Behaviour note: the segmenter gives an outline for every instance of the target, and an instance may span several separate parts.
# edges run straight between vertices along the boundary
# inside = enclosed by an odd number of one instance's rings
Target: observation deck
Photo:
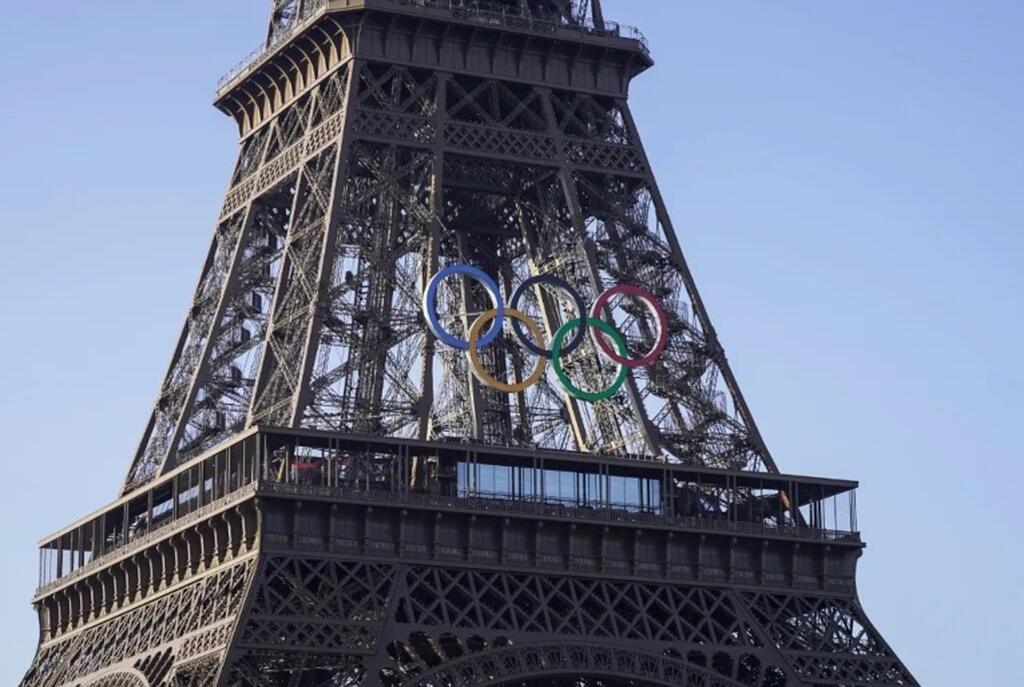
[[[558,86],[597,93],[624,95],[630,80],[653,64],[645,37],[638,29],[603,19],[598,26],[592,19],[568,19],[495,2],[456,0],[311,0],[291,21],[224,75],[218,85],[214,105],[239,121],[243,134],[265,121],[342,62],[356,57],[370,60]]]
[[[213,529],[210,541],[199,538],[191,555],[204,556],[233,540],[262,538],[261,544],[340,553],[460,560],[505,567],[518,565],[594,573],[612,573],[714,582],[744,580],[752,584],[800,585],[813,588],[847,588],[853,582],[853,566],[862,546],[856,527],[856,481],[725,470],[587,454],[407,440],[304,430],[256,428],[197,458],[149,486],[135,491],[43,540],[37,601],[106,567],[120,565],[143,550],[209,519],[238,515],[237,522]]]

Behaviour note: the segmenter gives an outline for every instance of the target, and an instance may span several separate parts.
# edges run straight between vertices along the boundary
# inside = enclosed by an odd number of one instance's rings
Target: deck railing
[[[656,513],[631,511],[624,507],[616,508],[614,503],[604,508],[577,506],[536,499],[509,499],[474,497],[458,497],[418,493],[397,493],[392,491],[268,481],[260,481],[257,492],[294,496],[310,496],[397,506],[416,506],[525,515],[637,525],[661,526],[697,530],[709,530],[758,536],[774,536],[806,540],[833,542],[860,543],[860,534],[856,532],[815,528],[793,524],[780,525],[732,520],[724,515],[720,518],[668,516]]]
[[[653,466],[636,461],[553,454],[554,465],[546,464],[544,454],[481,450],[436,443],[414,446],[399,440],[377,439],[377,446],[365,437],[254,430],[249,434],[199,457],[145,489],[133,493],[47,538],[40,546],[40,594],[89,573],[113,559],[152,544],[156,540],[256,494],[276,494],[415,507],[449,509],[640,526],[648,526],[859,545],[856,523],[856,484],[812,478],[712,470],[690,466]],[[417,491],[410,489],[414,455],[435,466],[434,476]],[[546,487],[548,478],[568,471],[576,473],[572,488]],[[493,480],[513,469],[517,472],[501,490],[488,489],[488,469]],[[848,521],[837,508],[840,497],[849,508]],[[789,501],[799,504],[797,514]]]
[[[253,50],[222,77],[218,83],[218,92],[230,84],[232,85],[247,74],[270,53],[293,37],[324,12],[330,0],[307,0],[300,14],[296,16],[291,25],[287,28],[274,34],[269,41],[262,44]]]

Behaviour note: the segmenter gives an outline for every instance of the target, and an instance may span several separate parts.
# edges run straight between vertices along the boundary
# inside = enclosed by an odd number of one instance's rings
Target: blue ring
[[[528,288],[537,284],[542,284],[562,291],[569,295],[577,310],[578,319],[582,320],[587,317],[587,311],[581,295],[564,280],[553,275],[545,274],[531,277],[520,284],[513,294],[509,304],[512,309],[519,309],[518,304]],[[539,346],[528,338],[521,325],[517,320],[513,319],[512,324],[514,330],[521,343],[536,355],[552,361],[553,351]],[[587,333],[587,328],[581,325],[570,343],[561,350],[562,354],[569,354],[576,350],[583,342]]]
[[[469,342],[455,337],[442,328],[436,308],[437,291],[441,282],[448,277],[455,275],[462,275],[471,277],[485,286],[498,313],[491,330],[478,341],[478,348],[483,348],[494,342],[501,335],[505,318],[505,305],[498,287],[494,280],[481,270],[468,265],[460,264],[447,267],[436,274],[429,283],[423,297],[422,308],[431,332],[441,341],[450,347],[458,350],[469,351]]]

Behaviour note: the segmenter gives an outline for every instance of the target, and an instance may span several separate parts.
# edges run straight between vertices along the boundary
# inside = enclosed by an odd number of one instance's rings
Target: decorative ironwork
[[[651,64],[646,48],[603,17],[600,0],[273,0],[267,38],[257,54],[223,81],[217,105],[237,119],[241,135],[238,158],[180,338],[117,503],[54,535],[41,548],[40,647],[21,687],[424,687],[517,684],[541,687],[909,687],[918,684],[864,615],[853,586],[860,545],[851,482],[780,475],[747,407],[683,255],[626,100],[630,79]],[[508,300],[519,283],[514,311],[533,324],[533,339],[573,339],[555,371],[536,366],[535,350],[498,326],[476,362],[499,384],[480,384],[462,351],[437,345],[437,326],[461,340],[491,301]],[[494,277],[495,299],[462,278],[443,279],[432,294],[433,331],[423,316],[423,300],[432,276],[454,265],[469,265]],[[624,351],[603,351],[591,337],[569,337],[573,319],[587,317],[622,336]],[[623,373],[620,394],[596,397],[620,371],[611,358],[651,363]],[[838,497],[848,498],[848,522],[838,523]]]
[[[86,687],[149,687],[150,683],[145,678],[142,674],[135,672],[118,672],[118,673],[107,675],[87,683]]]
[[[646,684],[685,687],[738,687],[742,684],[759,684],[750,682],[740,683],[724,678],[705,668],[676,659],[640,651],[584,644],[557,644],[546,646],[510,647],[467,657],[402,683],[403,687],[429,687],[440,684],[462,687],[503,684],[514,680],[523,684],[552,684],[546,681],[535,682],[530,679],[540,677],[549,680],[558,675],[567,675],[574,681],[584,675],[600,676],[603,685],[608,678],[626,681],[629,685]],[[776,683],[781,687],[786,683]]]
[[[265,562],[260,580],[255,587],[253,601],[240,635],[240,643],[247,647],[305,649],[318,652],[363,653],[373,650],[380,627],[386,622],[386,612],[394,582],[395,568],[384,565],[342,563],[325,560],[272,557]]]
[[[912,685],[916,683],[893,652],[870,624],[856,600],[851,599],[767,594],[743,594],[754,616],[801,677],[816,684],[845,684]]]
[[[252,572],[252,560],[226,568],[149,603],[135,607],[128,612],[61,640],[42,646],[31,668],[22,683],[22,687],[49,687],[68,684],[131,658],[180,641],[213,625],[232,618],[240,611]]]

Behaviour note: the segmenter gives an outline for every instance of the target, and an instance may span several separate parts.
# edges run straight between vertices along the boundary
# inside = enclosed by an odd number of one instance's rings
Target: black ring
[[[546,274],[531,277],[521,283],[512,295],[509,305],[513,309],[518,309],[518,303],[529,287],[539,284],[562,290],[570,296],[582,321],[586,319],[586,307],[580,294],[565,281],[552,275]],[[512,326],[518,338],[531,352],[548,360],[552,360],[552,351],[542,348],[528,338],[522,329],[523,324],[512,318]],[[569,354],[581,345],[586,337],[586,327],[580,326],[572,340],[561,350],[561,354]]]

